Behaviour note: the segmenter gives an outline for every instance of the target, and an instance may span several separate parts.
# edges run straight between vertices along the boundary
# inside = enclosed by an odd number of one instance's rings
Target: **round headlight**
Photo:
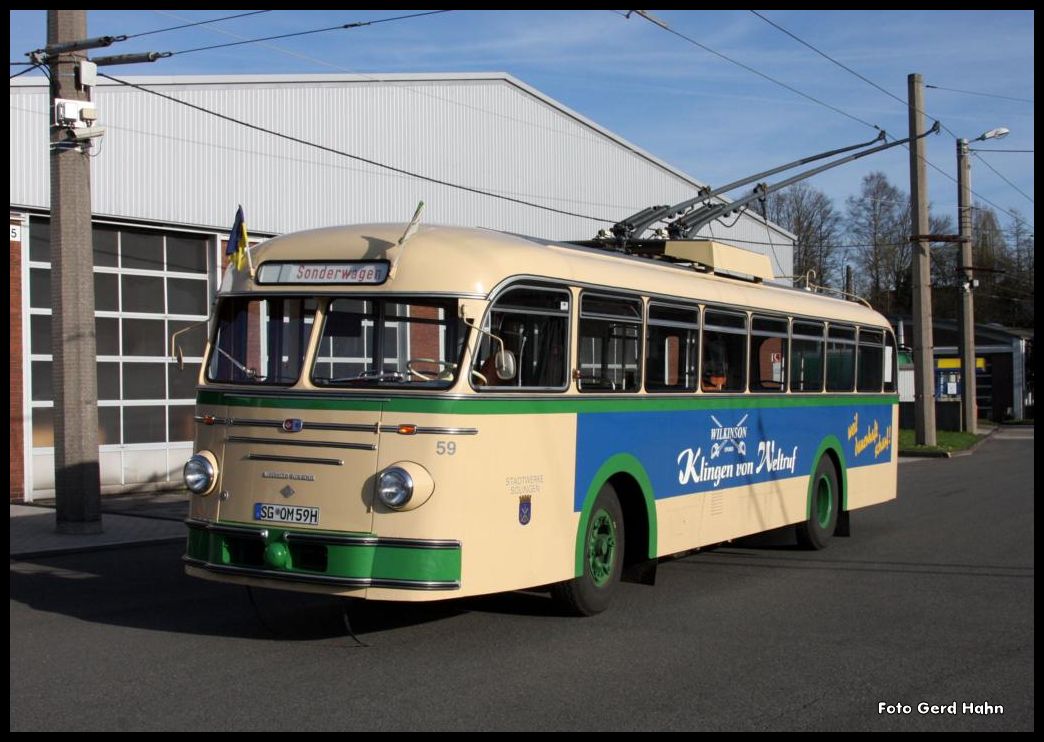
[[[195,454],[186,463],[183,470],[183,477],[186,485],[190,491],[196,494],[204,494],[211,490],[216,480],[216,470],[214,465],[208,457],[200,454]]]
[[[413,494],[414,486],[413,480],[409,473],[402,468],[393,466],[382,473],[378,480],[377,496],[381,503],[392,509],[401,509],[409,502]]]

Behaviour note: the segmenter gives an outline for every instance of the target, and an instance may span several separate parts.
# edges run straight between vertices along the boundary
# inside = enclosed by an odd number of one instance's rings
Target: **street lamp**
[[[961,318],[960,351],[962,390],[963,427],[966,432],[976,433],[977,427],[976,386],[976,363],[974,329],[974,314],[972,290],[975,286],[973,275],[971,193],[971,175],[968,139],[959,138],[956,142],[958,170],[958,223],[961,245],[961,259],[958,267],[960,299],[959,307]],[[982,141],[1002,138],[1008,135],[1009,129],[1001,127],[989,130],[972,141]]]

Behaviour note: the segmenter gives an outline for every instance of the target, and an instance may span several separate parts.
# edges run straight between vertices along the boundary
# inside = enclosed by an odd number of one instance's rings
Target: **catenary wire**
[[[755,10],[748,11],[792,38],[858,78],[904,105],[907,105],[906,101],[859,73],[830,56],[808,42],[802,39],[793,33]]]
[[[451,12],[451,10],[435,10],[368,21],[361,21],[305,31],[276,35],[260,38],[207,46],[177,51],[170,53],[174,55],[185,54],[260,42],[278,39],[296,37],[329,31],[355,28],[393,21]]]
[[[944,91],[961,93],[965,94],[996,98],[1009,100],[1028,103],[1032,104],[1034,101],[1030,99],[1021,98],[981,92],[969,91],[953,89],[934,85],[926,84],[925,87]]]
[[[648,15],[645,11],[636,11],[640,17],[697,47],[788,90],[817,104],[873,129],[882,130],[878,126],[816,98],[753,67],[730,57],[709,47],[657,20]]]
[[[843,69],[906,106],[908,103],[879,85],[830,56],[783,27],[755,11],[750,12],[800,43],[806,46]],[[982,162],[1007,184],[1032,203],[1034,200],[990,165],[980,158]],[[919,157],[928,165],[948,179],[957,184],[957,179],[922,155]],[[996,204],[973,190],[972,192],[975,196],[988,203],[1001,212],[1010,215],[1010,211]],[[941,124],[943,129],[956,138],[960,138],[944,124]],[[926,84],[925,88],[948,89]],[[932,119],[925,111],[919,111],[923,115]],[[909,149],[906,145],[902,145],[904,149]],[[657,23],[662,27],[667,28],[665,25]]]
[[[245,17],[260,14],[273,12],[269,10],[262,10],[248,12],[207,20],[184,24],[133,34],[126,35],[127,39],[135,38],[170,31],[214,23],[222,21]]]

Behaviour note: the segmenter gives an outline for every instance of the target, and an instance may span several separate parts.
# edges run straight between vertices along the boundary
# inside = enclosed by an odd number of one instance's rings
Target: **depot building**
[[[178,336],[186,352],[184,372],[171,362],[170,336],[207,318],[223,268],[225,244],[238,206],[242,206],[251,242],[288,232],[338,224],[409,221],[420,200],[426,203],[423,222],[488,228],[556,240],[592,239],[598,231],[650,205],[677,203],[695,195],[702,183],[507,74],[472,74],[149,77],[125,78],[132,86],[105,81],[90,89],[102,135],[83,148],[90,158],[101,482],[104,492],[181,487],[181,468],[192,452],[193,408],[205,337],[205,323]],[[11,499],[18,502],[53,497],[54,477],[49,141],[50,107],[47,79],[22,76],[10,82],[10,341]],[[707,226],[699,234],[767,254],[777,276],[792,274],[793,235],[746,211],[736,219]]]

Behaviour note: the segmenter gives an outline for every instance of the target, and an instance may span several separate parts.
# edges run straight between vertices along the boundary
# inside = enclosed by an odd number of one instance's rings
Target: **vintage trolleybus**
[[[554,596],[580,615],[603,611],[620,578],[649,581],[658,558],[792,524],[801,543],[820,549],[834,535],[847,535],[850,511],[896,497],[897,417],[895,346],[887,319],[861,304],[770,284],[767,258],[712,242],[667,241],[664,257],[656,260],[482,230],[424,226],[403,243],[403,224],[317,229],[271,239],[252,250],[250,269],[230,270],[217,301],[199,383],[194,455],[184,468],[191,501],[185,562],[191,575],[249,585],[403,601],[431,600],[550,585]]]

